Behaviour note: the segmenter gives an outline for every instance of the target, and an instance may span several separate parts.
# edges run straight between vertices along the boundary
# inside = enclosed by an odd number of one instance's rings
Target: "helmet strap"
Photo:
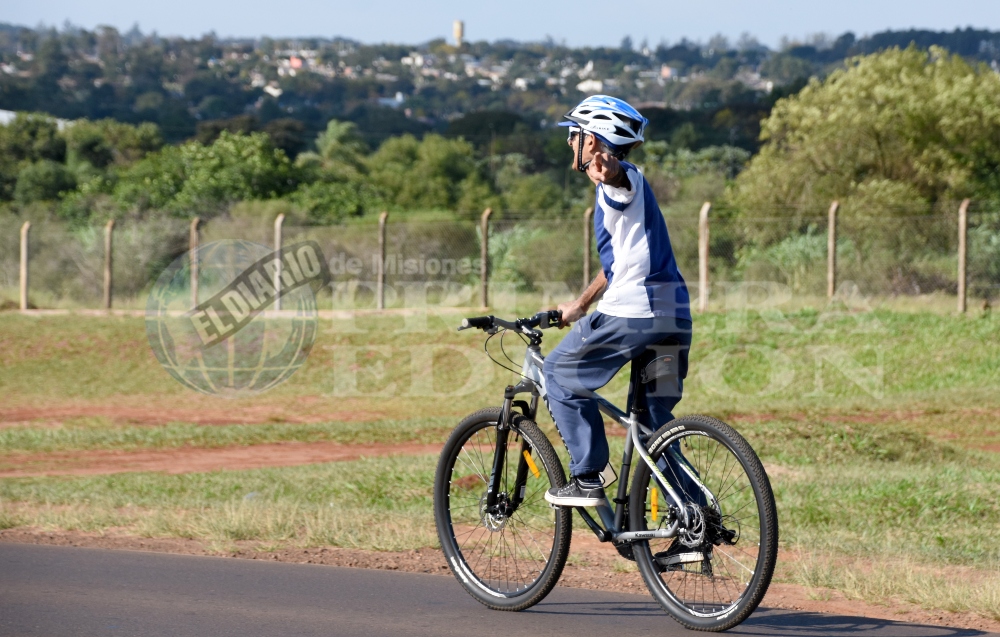
[[[578,136],[577,157],[577,171],[585,173],[590,163],[589,161],[585,166],[583,160],[583,144],[585,132],[581,129]]]

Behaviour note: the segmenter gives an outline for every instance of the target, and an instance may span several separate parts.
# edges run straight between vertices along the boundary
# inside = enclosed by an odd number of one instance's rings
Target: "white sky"
[[[537,41],[550,37],[570,45],[617,45],[626,34],[638,45],[645,38],[653,45],[664,39],[673,42],[685,37],[703,41],[720,32],[734,40],[745,31],[769,46],[776,47],[782,36],[801,38],[820,31],[835,35],[851,29],[858,36],[887,29],[924,28],[943,31],[966,26],[1000,30],[1000,4],[995,0],[832,0],[816,3],[805,0],[711,0],[693,1],[613,0],[471,2],[452,0],[318,0],[214,2],[183,0],[144,2],[133,0],[12,0],[0,9],[0,22],[28,25],[62,25],[65,19],[87,28],[106,23],[125,31],[137,22],[144,33],[155,30],[162,35],[197,36],[213,30],[220,36],[342,36],[366,42],[420,43],[438,37],[451,37],[451,24],[456,18],[466,21],[466,39]]]

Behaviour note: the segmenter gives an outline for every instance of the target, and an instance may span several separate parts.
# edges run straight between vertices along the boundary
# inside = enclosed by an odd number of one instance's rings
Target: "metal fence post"
[[[964,199],[959,208],[958,280],[957,301],[957,309],[959,313],[965,313],[967,309],[967,246],[968,224],[968,208],[970,204],[970,199]]]
[[[482,213],[481,222],[481,232],[482,236],[481,247],[481,301],[483,307],[488,307],[488,251],[489,229],[489,219],[492,213],[492,209],[488,208]]]
[[[279,254],[282,247],[282,236],[283,222],[285,218],[285,213],[279,213],[274,222],[274,252]],[[282,264],[279,257],[277,260],[277,266],[274,272],[274,280],[273,285],[276,291],[274,309],[281,310],[281,282]]]
[[[377,310],[383,310],[385,306],[384,301],[385,266],[386,254],[386,228],[388,212],[384,211],[379,215],[378,230],[378,247],[379,253],[377,273]]]
[[[28,309],[29,283],[28,261],[29,259],[29,233],[31,225],[30,221],[25,221],[21,228],[20,237],[20,297],[19,302],[21,311]]]
[[[583,219],[583,290],[587,289],[591,282],[591,253],[592,231],[592,219],[594,210],[591,206],[584,211]]]
[[[107,310],[111,309],[112,305],[112,275],[113,253],[113,232],[115,224],[115,219],[110,219],[105,226],[104,235],[104,267],[103,308]]]
[[[200,260],[198,254],[200,242],[199,237],[199,230],[200,218],[196,217],[190,222],[189,235],[189,255],[190,277],[191,304],[193,309],[198,306],[199,286],[199,264]]]
[[[837,216],[839,208],[839,201],[833,201],[829,209],[828,230],[828,253],[827,276],[827,295],[829,299],[834,297],[836,286],[836,253],[837,231]]]
[[[699,214],[698,241],[699,271],[699,291],[698,312],[705,312],[708,306],[709,292],[709,274],[708,270],[709,260],[709,225],[708,216],[711,209],[711,202],[705,202],[702,207]]]

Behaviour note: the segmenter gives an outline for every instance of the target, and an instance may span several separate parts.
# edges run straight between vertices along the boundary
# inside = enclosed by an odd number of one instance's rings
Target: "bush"
[[[50,160],[42,160],[27,165],[18,175],[14,193],[15,200],[21,203],[28,203],[34,201],[49,201],[58,199],[62,194],[75,189],[76,183],[74,175],[63,164]]]
[[[163,209],[182,216],[214,216],[234,201],[275,198],[292,191],[297,184],[297,173],[285,154],[272,146],[267,134],[236,135],[223,131],[213,145],[205,146],[194,141],[177,147],[167,147],[137,163],[122,174],[113,192],[114,199],[126,207],[140,209]]]
[[[290,198],[304,211],[309,222],[323,225],[335,223],[350,217],[362,216],[367,212],[374,212],[381,202],[375,191],[365,183],[333,182],[335,183],[317,182],[301,186]]]

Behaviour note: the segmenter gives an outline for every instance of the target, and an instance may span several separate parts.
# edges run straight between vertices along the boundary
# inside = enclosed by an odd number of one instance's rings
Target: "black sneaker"
[[[545,500],[556,506],[573,507],[591,507],[605,503],[605,493],[603,487],[598,484],[596,486],[588,483],[582,483],[578,478],[574,477],[564,486],[548,490],[545,495]]]
[[[654,559],[661,572],[684,570],[685,565],[692,565],[697,564],[703,566],[712,559],[711,546],[706,544],[693,548],[686,547],[675,539],[668,550],[654,554]]]

